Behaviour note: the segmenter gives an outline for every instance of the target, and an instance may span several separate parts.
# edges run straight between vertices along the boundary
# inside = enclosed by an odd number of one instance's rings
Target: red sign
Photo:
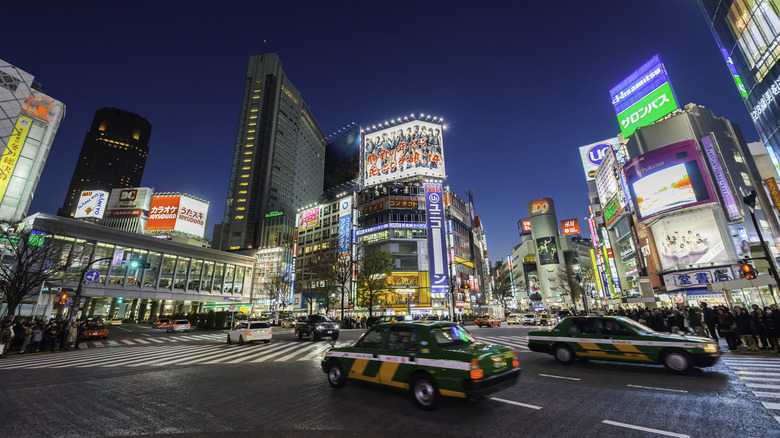
[[[561,225],[562,234],[565,235],[580,234],[580,229],[577,218],[574,219],[562,220]]]
[[[155,230],[174,230],[179,208],[180,196],[152,196],[150,215],[146,227],[146,231]]]
[[[531,224],[530,220],[523,220],[522,223],[522,227],[524,232],[531,232]]]

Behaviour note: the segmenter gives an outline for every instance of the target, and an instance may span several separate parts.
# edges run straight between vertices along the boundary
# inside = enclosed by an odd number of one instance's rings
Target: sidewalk
[[[728,355],[739,356],[743,356],[747,357],[754,356],[767,355],[771,357],[774,356],[780,357],[780,354],[776,353],[773,353],[772,349],[763,350],[759,349],[759,351],[755,352],[750,352],[744,344],[739,346],[735,349],[730,349],[725,339],[721,338],[719,340],[719,344],[724,356]]]

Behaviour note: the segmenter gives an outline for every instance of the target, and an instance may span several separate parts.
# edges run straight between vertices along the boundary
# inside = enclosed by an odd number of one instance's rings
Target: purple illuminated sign
[[[669,81],[665,68],[662,63],[659,55],[655,55],[638,69],[632,73],[617,85],[610,89],[610,96],[617,115],[665,83]]]
[[[449,284],[447,267],[448,263],[447,259],[445,235],[446,235],[442,188],[441,184],[425,184],[426,212],[426,218],[428,234],[429,270],[431,293],[448,293]]]
[[[702,145],[711,167],[715,181],[724,202],[727,214],[730,220],[741,218],[742,214],[739,208],[732,191],[730,182],[721,164],[717,151],[714,146],[712,136],[706,136],[701,139]]]

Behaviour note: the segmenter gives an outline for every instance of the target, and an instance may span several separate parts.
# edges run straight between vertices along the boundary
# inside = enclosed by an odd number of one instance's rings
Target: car
[[[377,324],[365,333],[351,346],[328,349],[323,355],[321,366],[332,388],[341,388],[351,379],[400,390],[408,390],[415,404],[421,409],[432,410],[437,407],[442,396],[473,399],[487,396],[512,386],[517,382],[521,372],[516,352],[510,347],[491,344],[478,344],[469,332],[459,324],[448,322],[407,322]]]
[[[189,321],[185,319],[175,320],[168,326],[167,330],[169,333],[182,332],[189,332],[191,328],[191,325]]]
[[[522,320],[522,325],[535,325],[536,321],[536,315],[532,313],[528,313],[523,315]]]
[[[166,328],[170,326],[171,324],[171,319],[167,318],[161,318],[159,319],[158,319],[152,324],[153,328]]]
[[[108,330],[100,324],[93,322],[88,322],[82,334],[81,338],[82,340],[93,339],[107,339],[109,334]]]
[[[531,351],[551,354],[561,364],[571,364],[576,358],[648,364],[663,364],[669,371],[682,374],[687,372],[693,367],[711,367],[717,362],[722,352],[716,341],[703,337],[659,333],[629,318],[623,317],[582,317],[567,317],[550,331],[530,331],[526,340]]]
[[[116,318],[110,320],[109,324],[113,326],[122,325],[124,320]]]
[[[541,314],[537,316],[537,318],[535,324],[539,326],[552,326],[553,324],[553,320],[550,314]]]
[[[262,341],[267,344],[272,340],[272,329],[269,323],[264,321],[240,321],[235,327],[228,332],[227,337],[227,343],[230,344],[235,340],[240,346],[247,342]]]
[[[521,322],[522,316],[519,314],[514,313],[510,313],[506,318],[506,322],[508,325],[515,324],[519,325]]]
[[[496,326],[500,327],[500,320],[489,314],[484,314],[473,321],[480,327],[485,326],[489,327]]]
[[[391,323],[395,322],[408,321],[414,321],[413,315],[404,314],[406,315],[386,315],[379,317],[376,323],[385,323],[389,322]]]
[[[296,324],[295,331],[296,335],[299,341],[305,337],[310,337],[312,341],[316,341],[325,337],[329,337],[333,340],[337,340],[339,336],[339,325],[322,315],[315,315],[301,316]]]
[[[282,321],[281,326],[283,328],[294,328],[296,324],[296,319],[292,318],[287,318]]]

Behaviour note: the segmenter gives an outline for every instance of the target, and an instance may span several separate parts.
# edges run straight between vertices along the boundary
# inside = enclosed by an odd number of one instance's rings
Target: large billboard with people
[[[655,242],[662,268],[667,269],[683,266],[715,263],[729,261],[723,239],[720,233],[712,210],[707,209],[681,216],[676,216],[662,219],[651,226],[652,234]]]
[[[366,129],[362,136],[361,162],[363,184],[368,186],[412,176],[428,176],[442,178],[446,177],[444,162],[442,135],[443,128],[441,124],[418,120],[414,120],[383,129],[374,131]]]
[[[635,207],[638,218],[643,221],[655,216],[684,208],[717,201],[701,159],[695,140],[687,140],[662,147],[631,159],[624,167],[627,182],[632,201]]]

